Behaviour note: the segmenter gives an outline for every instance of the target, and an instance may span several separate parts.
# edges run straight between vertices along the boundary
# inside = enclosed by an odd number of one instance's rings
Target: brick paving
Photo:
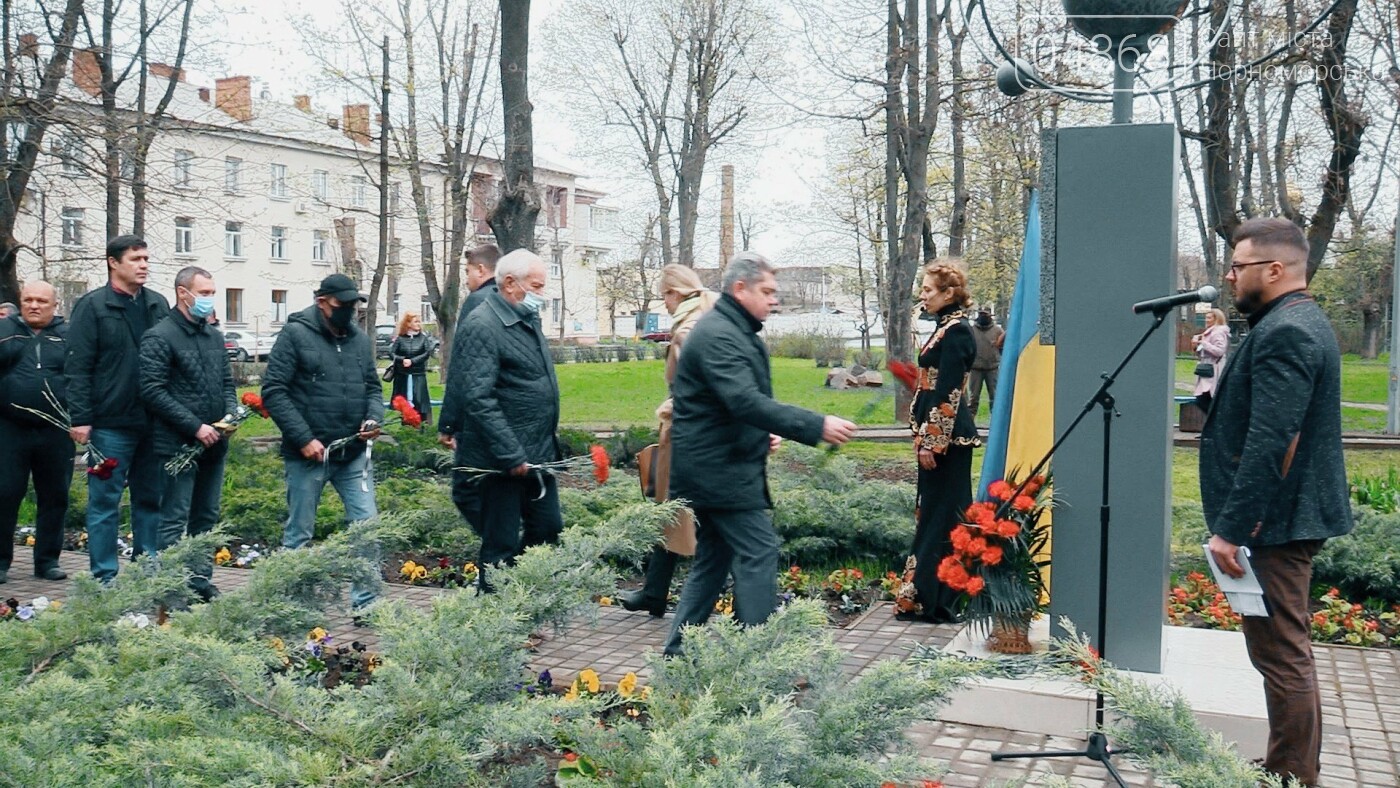
[[[1315,646],[1324,709],[1323,788],[1392,788],[1400,784],[1400,651],[1332,646]],[[948,767],[942,779],[949,788],[975,788],[1023,779],[1037,785],[1036,776],[1052,773],[1068,777],[1077,787],[1113,786],[1100,765],[1085,759],[1033,759],[992,763],[989,756],[998,751],[1078,750],[1083,741],[1023,732],[932,721],[911,723],[906,735],[932,767]],[[557,681],[568,681],[580,670],[591,666],[607,681],[615,681],[630,670],[646,680],[648,652],[659,651],[673,621],[669,613],[663,620],[613,607],[600,607],[594,620],[580,619],[561,632],[549,631],[533,653],[530,666],[537,670],[549,669]],[[915,643],[946,646],[957,627],[895,621],[886,605],[879,605],[833,633],[844,654],[842,667],[853,676],[880,660],[906,658]],[[64,599],[69,581],[46,581],[32,576],[31,550],[17,546],[8,584],[0,585],[0,597]],[[355,626],[347,613],[330,613],[325,628],[340,642],[359,640],[374,648],[379,640],[373,631]],[[390,584],[387,597],[426,607],[442,590]],[[244,570],[216,567],[213,581],[225,591],[245,585],[249,573]],[[1129,785],[1140,788],[1158,785],[1126,761],[1116,763]],[[88,570],[85,553],[65,553],[59,563],[71,575]]]

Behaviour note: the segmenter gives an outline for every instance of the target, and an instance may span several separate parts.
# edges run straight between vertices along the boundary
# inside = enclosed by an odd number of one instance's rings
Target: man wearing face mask
[[[285,463],[289,516],[284,530],[283,547],[294,549],[310,543],[314,533],[316,512],[325,484],[329,481],[341,498],[349,521],[364,520],[378,515],[367,444],[377,436],[384,409],[381,380],[375,369],[372,341],[354,322],[358,303],[366,301],[348,275],[333,274],[325,278],[315,293],[317,303],[290,316],[270,353],[262,389],[263,402],[282,434],[281,452]],[[355,586],[350,592],[353,608],[369,604],[377,595],[373,588]],[[325,448],[340,438],[358,437],[332,453]]]
[[[219,519],[227,444],[226,427],[220,428],[223,416],[237,409],[236,392],[222,334],[206,323],[215,307],[215,283],[207,269],[191,266],[179,270],[175,280],[176,307],[169,316],[144,334],[141,345],[141,393],[153,422],[152,440],[164,480],[154,550],[167,548],[185,535],[197,535],[212,529]],[[187,444],[197,442],[206,448],[189,468],[174,476],[167,472],[163,465]],[[194,592],[207,601],[219,593],[211,581],[212,562],[198,568],[190,583]]]
[[[448,388],[460,391],[463,412],[472,416],[461,421],[456,437],[456,465],[498,471],[473,482],[479,486],[480,590],[489,593],[488,567],[499,562],[509,563],[530,545],[556,542],[562,529],[556,478],[531,466],[562,459],[556,435],[559,417],[559,392],[549,348],[541,326],[539,311],[546,299],[547,268],[536,254],[522,248],[504,255],[496,265],[497,292],[493,292],[465,320],[449,373]]]

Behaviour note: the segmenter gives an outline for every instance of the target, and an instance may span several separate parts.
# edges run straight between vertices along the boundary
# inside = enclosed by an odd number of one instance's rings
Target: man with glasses
[[[1226,365],[1210,405],[1202,432],[1199,456],[1202,497],[1213,557],[1222,570],[1236,578],[1245,574],[1237,556],[1244,545],[1271,610],[1267,617],[1244,617],[1242,628],[1251,661],[1263,677],[1270,730],[1265,769],[1303,785],[1315,785],[1319,777],[1322,721],[1320,696],[1310,638],[1309,594],[1313,559],[1328,538],[1345,535],[1353,528],[1342,449],[1340,353],[1331,324],[1306,288],[1309,245],[1298,225],[1283,219],[1253,219],[1242,223],[1233,235],[1234,262],[1228,274],[1236,309],[1247,317],[1251,330]]]

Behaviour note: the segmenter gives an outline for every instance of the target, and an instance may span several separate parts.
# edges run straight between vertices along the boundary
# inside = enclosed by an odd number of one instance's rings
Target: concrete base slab
[[[1131,677],[1151,685],[1170,687],[1183,694],[1202,726],[1220,732],[1226,741],[1233,742],[1243,758],[1263,757],[1269,732],[1261,678],[1249,662],[1242,633],[1168,626],[1163,628],[1164,670],[1159,674],[1128,672]],[[1081,737],[1094,726],[1094,695],[1082,684],[1068,680],[1038,678],[1034,679],[990,679],[957,693],[939,716],[944,721],[1069,737]],[[982,637],[967,626],[944,648],[945,652],[976,657],[990,657]],[[1042,650],[1049,641],[1049,621],[1043,617],[1032,626],[1031,639]]]

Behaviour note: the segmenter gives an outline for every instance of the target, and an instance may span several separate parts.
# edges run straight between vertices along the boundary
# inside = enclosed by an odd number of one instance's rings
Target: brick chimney
[[[20,56],[32,59],[37,59],[39,55],[39,51],[38,38],[36,34],[28,33],[19,35],[19,52]]]
[[[294,95],[294,105],[296,109],[304,113],[311,113],[311,100],[309,95],[303,95]]]
[[[75,84],[78,88],[91,96],[96,97],[101,94],[101,71],[98,58],[99,50],[94,48],[73,50],[72,77]]]
[[[343,105],[343,116],[342,129],[346,136],[358,144],[368,145],[371,139],[369,129],[370,109],[368,104]]]
[[[149,70],[152,75],[161,78],[168,79],[173,76],[177,82],[186,82],[184,69],[177,69],[165,63],[150,63]]]
[[[253,118],[251,91],[251,81],[249,76],[235,76],[215,80],[215,107],[223,111],[235,120],[246,122]]]
[[[329,116],[325,119],[329,128],[339,130],[340,128],[340,118],[333,116]]]
[[[198,90],[198,95],[200,100],[205,103],[210,103],[210,89],[207,87],[200,87]]]

